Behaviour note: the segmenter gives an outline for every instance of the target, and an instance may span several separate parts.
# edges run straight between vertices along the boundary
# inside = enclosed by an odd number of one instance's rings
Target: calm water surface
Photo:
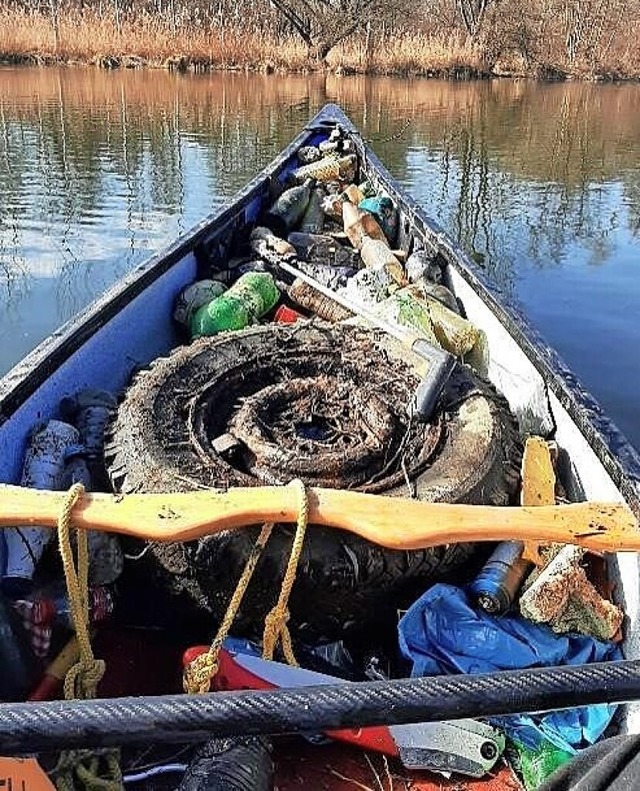
[[[86,69],[0,69],[0,374],[130,268],[227,199],[273,157],[326,100],[341,103],[394,175],[504,288],[517,296],[542,335],[555,346],[635,445],[640,448],[640,411],[636,408],[640,372],[640,86],[582,85],[539,85],[522,82],[464,83],[328,77],[176,76],[161,72],[102,72]]]

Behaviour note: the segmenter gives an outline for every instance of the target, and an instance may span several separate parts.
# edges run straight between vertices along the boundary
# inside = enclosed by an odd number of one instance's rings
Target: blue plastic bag
[[[623,658],[616,644],[578,634],[557,635],[544,625],[535,624],[515,614],[508,614],[498,618],[472,608],[463,590],[450,585],[438,584],[431,588],[411,606],[399,623],[399,641],[402,654],[413,663],[412,676],[422,676],[461,673],[471,674],[513,669],[596,662]],[[532,749],[537,749],[545,738],[560,748],[574,753],[582,744],[595,742],[606,728],[615,710],[615,705],[601,704],[534,717],[522,715],[492,719],[492,723],[504,729],[510,737]]]

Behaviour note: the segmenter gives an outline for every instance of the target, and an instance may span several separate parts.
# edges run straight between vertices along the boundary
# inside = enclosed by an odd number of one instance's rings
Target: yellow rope
[[[285,658],[290,665],[297,666],[298,664],[293,653],[292,643],[287,624],[289,619],[288,601],[296,576],[299,559],[302,551],[308,520],[308,505],[305,487],[302,481],[296,479],[289,484],[297,487],[299,492],[299,509],[296,532],[278,601],[275,606],[266,616],[263,638],[263,659],[272,660],[278,640],[280,640]]]
[[[87,534],[85,530],[77,530],[77,570],[74,560],[70,537],[71,519],[73,507],[84,492],[84,486],[78,482],[69,489],[58,520],[58,536],[72,619],[79,647],[80,657],[78,662],[69,669],[64,682],[65,699],[96,697],[98,684],[105,673],[105,661],[95,659],[91,644],[89,630],[89,590],[88,583],[89,563]],[[86,751],[64,751],[55,769],[57,788],[61,791],[74,791],[77,787],[73,775],[90,791],[121,791],[123,784],[117,749],[99,755]],[[99,775],[101,756],[106,762],[105,778]]]
[[[208,651],[195,658],[185,669],[183,675],[183,686],[186,693],[193,694],[201,694],[210,691],[211,681],[217,673],[219,652],[229,632],[262,552],[273,530],[273,523],[267,523],[263,527],[246,563],[219,629]],[[277,641],[281,640],[284,654],[289,664],[297,666],[287,625],[289,615],[287,607],[303,545],[308,519],[308,507],[305,487],[303,482],[296,479],[290,485],[298,487],[300,494],[299,512],[296,531],[278,602],[266,617],[263,641],[263,658],[272,659]]]
[[[183,689],[190,694],[202,694],[209,691],[212,678],[216,675],[218,668],[218,656],[223,643],[226,638],[235,618],[258,561],[274,527],[274,523],[267,523],[263,525],[259,536],[249,556],[218,631],[208,651],[198,656],[188,664],[183,673]]]

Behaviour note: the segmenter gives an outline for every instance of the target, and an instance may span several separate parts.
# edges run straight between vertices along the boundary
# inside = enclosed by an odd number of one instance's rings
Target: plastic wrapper
[[[501,670],[585,663],[620,659],[622,654],[615,644],[576,634],[556,635],[548,627],[532,623],[517,615],[508,614],[498,618],[472,608],[464,591],[451,585],[436,584],[411,606],[399,623],[400,651],[413,663],[412,676],[422,676],[460,673],[489,673]],[[520,715],[492,719],[492,724],[504,729],[509,737],[531,750],[537,750],[547,741],[572,754],[581,747],[594,743],[603,733],[615,711],[615,706],[600,704],[586,707],[551,713],[537,717]]]

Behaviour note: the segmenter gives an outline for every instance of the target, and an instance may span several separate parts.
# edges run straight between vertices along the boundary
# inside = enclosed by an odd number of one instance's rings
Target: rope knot
[[[263,657],[266,659],[272,659],[274,654],[275,648],[280,639],[286,656],[287,650],[284,645],[291,646],[291,639],[287,624],[290,616],[288,609],[282,610],[277,605],[266,615],[263,636]],[[295,658],[292,664],[297,665]]]
[[[104,660],[92,658],[92,659],[81,660],[74,665],[68,670],[64,683],[64,689],[65,699],[81,698],[84,699],[96,697],[98,684],[103,678],[106,668],[106,664]]]
[[[185,692],[189,694],[203,694],[210,691],[211,683],[218,670],[217,652],[213,653],[211,650],[194,658],[185,668],[183,674],[183,687]]]

